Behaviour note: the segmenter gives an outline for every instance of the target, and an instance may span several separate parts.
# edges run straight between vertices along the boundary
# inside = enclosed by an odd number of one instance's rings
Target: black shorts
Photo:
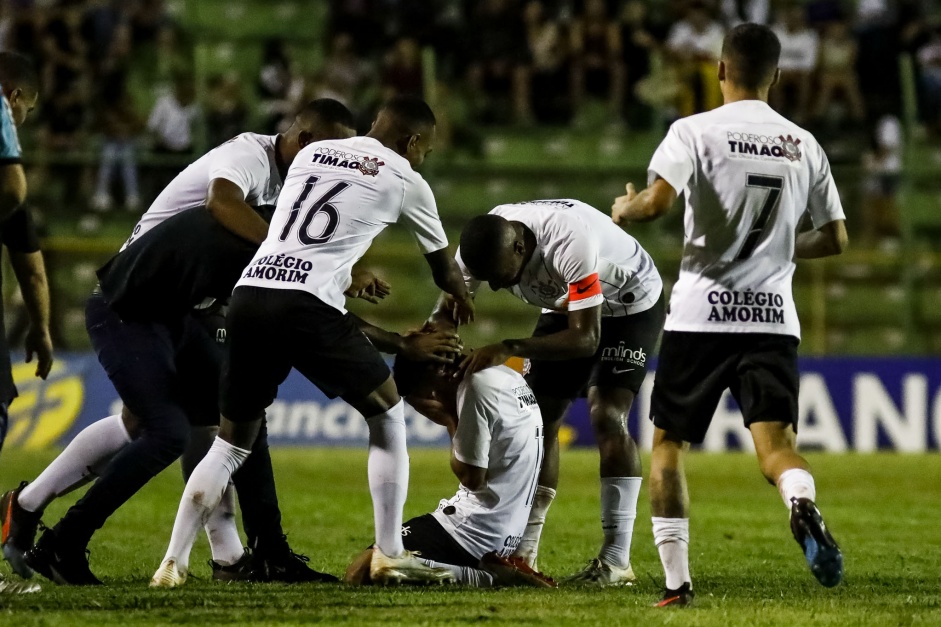
[[[362,333],[350,313],[344,314],[309,293],[301,291],[241,286],[234,291],[227,314],[228,355],[223,370],[220,409],[226,418],[236,422],[258,419],[276,397],[278,388],[293,367],[331,398],[340,397],[354,401],[366,397],[389,378],[390,370],[379,352]]]
[[[776,334],[683,332],[667,331],[663,336],[651,403],[651,418],[656,426],[687,442],[702,443],[722,394],[728,388],[741,408],[746,426],[759,422],[782,422],[791,424],[797,430],[799,377],[797,363],[798,338]]]
[[[478,568],[480,560],[472,555],[457,542],[441,525],[432,514],[425,514],[405,522],[402,529],[403,543],[406,550],[420,552],[422,558],[445,564],[474,568]]]
[[[656,304],[648,310],[627,316],[602,318],[600,343],[597,352],[591,357],[558,361],[532,360],[526,379],[535,394],[564,399],[586,396],[588,387],[604,387],[626,389],[636,394],[644,381],[647,370],[647,362],[654,350],[664,322],[664,302],[662,294]],[[539,318],[532,337],[541,337],[568,329],[568,318],[566,314],[544,313]]]

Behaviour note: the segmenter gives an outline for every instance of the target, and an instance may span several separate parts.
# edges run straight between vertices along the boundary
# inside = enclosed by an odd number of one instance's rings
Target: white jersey
[[[577,199],[543,200],[498,206],[490,212],[511,221],[521,222],[533,232],[536,238],[536,248],[532,257],[523,270],[519,284],[508,290],[525,302],[542,307],[546,311],[568,312],[602,305],[602,316],[611,317],[630,315],[648,310],[658,301],[662,291],[662,281],[652,259],[636,240],[613,223],[609,217]],[[474,295],[481,284],[467,270],[458,250],[457,259],[470,292]]]
[[[216,178],[223,178],[235,184],[242,190],[246,203],[253,206],[274,205],[283,186],[276,162],[276,136],[243,133],[207,153],[190,165],[172,180],[154,201],[138,222],[131,236],[123,246],[122,250],[139,237],[165,220],[181,212],[206,205],[209,183]]]
[[[271,222],[268,235],[237,285],[306,291],[345,314],[345,291],[351,283],[351,270],[373,241],[388,225],[400,222],[414,235],[423,255],[446,248],[448,244],[431,189],[421,176],[413,170],[406,159],[370,137],[355,137],[350,139],[316,142],[305,147],[295,159],[287,175],[284,189]]]
[[[458,388],[457,404],[459,420],[452,444],[454,456],[463,463],[487,469],[486,485],[478,491],[470,491],[462,485],[451,500],[443,500],[433,515],[442,526],[468,553],[478,558],[493,550],[505,557],[514,552],[526,527],[536,487],[543,454],[542,417],[533,393],[520,373],[506,366],[497,366],[479,372],[465,379]]]
[[[794,270],[795,239],[799,221],[808,210],[814,227],[845,218],[825,153],[811,134],[773,111],[765,102],[750,100],[737,102],[675,122],[653,157],[648,170],[651,183],[659,176],[686,198],[684,251],[679,277],[672,293],[665,329],[670,331],[772,333],[800,337],[800,327],[792,295],[791,281]]]

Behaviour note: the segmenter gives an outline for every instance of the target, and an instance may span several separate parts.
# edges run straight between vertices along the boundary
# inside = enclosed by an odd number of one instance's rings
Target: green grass
[[[49,583],[39,595],[0,598],[0,625],[211,624],[404,624],[649,625],[932,625],[941,623],[941,532],[937,524],[941,490],[941,456],[811,456],[824,514],[845,552],[847,574],[843,586],[828,591],[812,579],[788,530],[786,513],[775,491],[761,481],[754,460],[746,455],[694,455],[688,463],[693,504],[691,560],[698,606],[680,612],[650,609],[661,584],[660,565],[652,542],[646,490],[642,496],[634,537],[633,564],[639,579],[635,588],[602,590],[586,589],[473,591],[458,589],[358,589],[333,585],[217,585],[208,580],[208,549],[202,537],[192,559],[194,579],[177,591],[151,591],[146,584],[163,555],[182,488],[177,467],[168,470],[131,501],[97,535],[92,544],[92,567],[109,585],[94,589],[61,588]],[[274,456],[286,525],[295,549],[310,554],[316,567],[340,574],[351,557],[371,540],[371,520],[363,451],[306,449],[280,450]],[[544,534],[540,566],[555,577],[571,573],[596,551],[600,540],[595,452],[569,451],[563,453],[563,479]],[[455,489],[443,450],[413,450],[408,517],[428,511]],[[5,451],[0,472],[0,485],[6,488],[40,470],[52,455]],[[68,496],[48,510],[45,521],[53,523],[73,499]]]

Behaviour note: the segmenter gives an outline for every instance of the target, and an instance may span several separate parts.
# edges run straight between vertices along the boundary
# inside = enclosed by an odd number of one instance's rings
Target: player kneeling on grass
[[[457,494],[449,500],[442,500],[435,512],[414,518],[404,523],[402,531],[404,545],[430,567],[449,569],[457,583],[478,587],[513,585],[556,587],[555,582],[532,569],[519,557],[511,557],[525,529],[532,504],[543,454],[543,430],[541,413],[531,390],[521,375],[507,366],[494,367],[459,380],[455,378],[456,366],[419,363],[399,357],[395,362],[394,377],[401,394],[420,413],[447,428],[452,440],[450,467],[461,483]],[[374,548],[370,548],[357,558],[346,572],[346,582],[369,584],[369,569]]]

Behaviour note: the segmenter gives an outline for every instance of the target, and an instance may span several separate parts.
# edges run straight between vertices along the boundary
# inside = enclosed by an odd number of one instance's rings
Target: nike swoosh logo
[[[635,370],[635,368],[632,368],[620,369],[616,367],[613,370],[614,374],[620,374]]]
[[[591,289],[597,283],[597,279],[587,286],[583,288],[576,288],[576,294],[582,294]]]

